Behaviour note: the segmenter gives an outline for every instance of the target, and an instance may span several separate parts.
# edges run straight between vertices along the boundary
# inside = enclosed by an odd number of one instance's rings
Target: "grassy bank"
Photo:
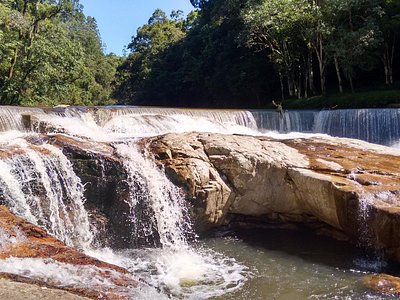
[[[334,94],[327,96],[317,96],[304,99],[290,99],[283,101],[283,109],[335,109],[358,108],[400,108],[400,89],[386,89],[384,90],[362,91],[354,93]]]

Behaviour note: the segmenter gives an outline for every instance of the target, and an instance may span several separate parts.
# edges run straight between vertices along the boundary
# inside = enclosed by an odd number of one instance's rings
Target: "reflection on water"
[[[362,284],[362,279],[365,275],[375,272],[395,272],[395,267],[388,265],[386,261],[372,260],[367,258],[358,250],[343,242],[336,241],[326,237],[316,236],[306,232],[277,230],[250,230],[232,232],[223,234],[219,233],[215,236],[202,240],[205,245],[228,256],[233,258],[252,269],[255,275],[247,281],[241,290],[212,299],[233,299],[237,300],[244,299],[274,299],[278,300],[309,299],[398,299],[397,297],[380,295],[364,288]]]

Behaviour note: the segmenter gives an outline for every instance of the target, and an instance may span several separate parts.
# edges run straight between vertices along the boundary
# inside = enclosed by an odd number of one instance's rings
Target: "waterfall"
[[[137,238],[143,238],[139,235],[152,236],[158,233],[162,247],[176,249],[181,249],[187,246],[186,235],[193,235],[188,219],[188,213],[184,204],[185,202],[182,193],[168,180],[163,172],[156,167],[154,163],[145,157],[145,155],[139,152],[134,141],[129,141],[125,143],[115,145],[118,154],[122,159],[128,174],[128,180],[130,191],[130,202],[128,203],[131,209],[131,221],[135,223],[134,228],[138,229],[136,233]],[[137,207],[148,212],[152,217],[145,223],[141,223],[141,218],[136,215]]]
[[[11,130],[19,130],[21,131],[25,129],[23,117],[24,114],[31,114],[44,112],[41,109],[37,108],[12,107],[10,106],[0,106],[0,132],[3,132]]]
[[[150,248],[127,252],[123,252],[124,258],[109,261],[126,267],[135,274],[140,274],[145,281],[160,288],[166,293],[180,298],[197,299],[203,299],[219,295],[239,289],[246,280],[246,269],[235,261],[210,250],[205,250],[189,244],[186,237],[194,238],[194,234],[191,228],[183,195],[176,186],[172,184],[166,176],[164,171],[160,170],[146,155],[138,150],[135,140],[131,140],[114,145],[118,155],[122,159],[128,174],[128,181],[130,189],[130,197],[129,204],[131,221],[136,229],[136,234],[148,236],[151,240],[155,235],[159,236],[161,248]],[[135,213],[144,211],[152,217],[146,223]],[[105,257],[102,253],[91,253],[97,257],[108,260],[109,256]]]
[[[384,144],[394,144],[400,141],[399,110],[291,111],[286,112],[281,118],[276,111],[214,110],[203,110],[124,107],[95,108],[75,107],[48,109],[29,109],[0,107],[0,203],[4,203],[16,214],[33,223],[42,227],[70,246],[82,249],[88,254],[126,268],[150,285],[156,287],[171,297],[194,299],[217,297],[240,288],[251,274],[248,269],[233,259],[201,247],[195,242],[183,196],[180,190],[169,181],[161,167],[157,166],[137,144],[137,138],[175,132],[198,131],[257,135],[288,132],[325,133],[334,135],[360,138]],[[45,142],[46,138],[55,133],[75,137],[83,142],[106,143],[122,163],[125,170],[129,196],[125,201],[129,208],[126,213],[131,224],[133,240],[140,239],[147,243],[139,247],[133,242],[130,249],[116,250],[97,248],[93,245],[93,234],[85,206],[84,187],[72,168],[72,164],[60,149]],[[17,260],[0,261],[0,269],[12,270]],[[21,274],[31,265],[42,269],[41,261],[25,261]],[[35,269],[30,272],[46,279],[47,273]],[[56,262],[52,267],[53,272],[66,267]],[[6,238],[0,230],[0,245]],[[84,280],[89,278],[77,278],[75,283]],[[24,120],[25,114],[33,117]]]
[[[296,132],[302,132],[309,133],[313,132],[314,126],[314,121],[317,115],[318,115],[318,111],[285,111],[282,117],[278,112],[271,110],[255,110],[251,112],[255,118],[258,130],[263,131],[276,131],[281,133]]]
[[[188,236],[192,241],[194,237],[181,191],[168,180],[164,172],[138,148],[135,137],[142,134],[133,130],[129,123],[123,125],[122,118],[138,118],[128,113],[116,115],[101,127],[95,110],[71,109],[72,113],[54,112],[41,113],[31,128],[72,136],[82,141],[99,142],[107,141],[114,148],[116,157],[120,158],[126,171],[130,197],[125,200],[129,206],[128,221],[132,223],[133,232],[127,233],[148,243],[137,248],[133,241],[130,249],[120,250],[111,250],[91,244],[93,237],[90,231],[87,213],[84,208],[83,187],[79,179],[73,171],[71,164],[61,150],[42,141],[42,135],[33,133],[8,133],[0,136],[0,171],[1,193],[0,200],[7,204],[13,212],[42,227],[69,245],[83,249],[85,253],[103,260],[126,268],[151,286],[155,286],[166,294],[177,298],[200,299],[222,295],[240,288],[245,282],[250,273],[245,267],[235,261],[211,250],[203,249],[195,243],[188,242]],[[174,114],[165,116],[168,122],[174,120],[176,128],[186,126],[185,130],[194,129],[196,124],[207,124],[214,127],[213,131],[224,130],[229,133],[230,126],[238,126],[241,118],[230,118],[228,113],[219,115],[221,122],[214,125],[211,119],[201,115],[189,125],[185,123],[190,117]],[[27,265],[32,264],[41,268],[41,261],[11,261],[0,262],[0,268],[13,269],[14,264],[24,265],[22,269],[15,268],[15,272],[27,272],[33,276],[46,279],[41,271],[34,267],[27,269]],[[54,270],[66,267],[62,265],[55,265]],[[153,128],[145,134],[159,132]],[[149,121],[154,122],[153,115],[149,115]],[[152,243],[153,238],[159,239],[158,243]],[[218,117],[219,113],[215,113],[213,117]]]
[[[150,107],[132,107],[112,106],[110,107],[57,107],[50,109],[7,107],[0,107],[0,131],[15,130],[25,130],[30,127],[23,115],[35,115],[44,123],[49,122],[59,128],[67,129],[74,134],[78,133],[83,136],[93,136],[96,132],[100,135],[99,127],[106,131],[114,133],[114,138],[118,135],[122,138],[129,136],[139,137],[159,135],[171,132],[182,132],[195,131],[257,135],[270,133],[272,131],[282,133],[298,132],[305,133],[320,133],[334,136],[361,139],[366,141],[391,146],[400,144],[400,109],[363,109],[313,110],[286,110],[282,117],[275,110],[220,110],[164,108]],[[71,123],[71,118],[77,121]]]
[[[350,109],[344,110],[323,111],[319,112],[316,118],[313,132],[326,133],[335,136],[361,139],[372,143],[376,143],[386,145],[392,145],[400,140],[400,109]]]
[[[13,212],[29,221],[46,229],[49,233],[54,235],[68,245],[83,249],[88,248],[92,242],[94,236],[91,232],[87,213],[84,207],[83,186],[80,180],[73,171],[72,166],[61,150],[51,145],[43,144],[38,145],[29,143],[26,139],[35,139],[36,135],[27,135],[16,138],[2,146],[9,149],[12,155],[1,156],[0,163],[0,200],[8,205]]]
[[[254,134],[257,130],[257,124],[252,114],[248,111],[200,110],[156,108],[120,108],[111,110],[99,109],[94,112],[95,118],[100,126],[104,127],[108,131],[123,134],[128,133],[137,137],[158,135],[170,132],[180,132],[199,131],[226,133],[231,133]]]

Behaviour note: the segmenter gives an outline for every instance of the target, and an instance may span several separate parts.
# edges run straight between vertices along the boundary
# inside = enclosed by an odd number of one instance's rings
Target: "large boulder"
[[[318,220],[343,233],[354,242],[366,247],[382,250],[392,258],[400,260],[400,150],[371,144],[355,140],[324,137],[279,140],[266,137],[195,133],[171,134],[146,139],[157,161],[165,166],[165,170],[173,182],[184,189],[193,205],[196,227],[202,230],[228,222],[235,216],[251,217],[259,221],[304,222],[312,222]]]

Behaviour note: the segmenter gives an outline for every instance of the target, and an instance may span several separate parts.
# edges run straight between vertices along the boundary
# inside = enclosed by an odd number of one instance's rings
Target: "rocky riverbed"
[[[138,140],[139,149],[147,156],[151,157],[178,187],[184,192],[196,230],[200,233],[222,225],[249,226],[261,227],[269,224],[282,225],[302,224],[321,232],[349,241],[370,251],[380,251],[396,262],[400,262],[400,150],[371,144],[355,140],[324,137],[289,139],[275,139],[267,137],[197,133],[169,134]],[[30,149],[47,155],[37,146],[46,143],[60,148],[69,159],[85,187],[86,207],[89,211],[92,224],[98,228],[98,234],[105,245],[122,248],[131,243],[131,224],[126,213],[130,209],[126,200],[129,196],[126,185],[127,175],[123,167],[123,158],[118,155],[115,142],[96,142],[92,140],[67,136],[63,134],[42,134],[39,138],[29,139]],[[21,275],[5,278],[50,288],[62,288],[82,296],[95,298],[106,294],[108,298],[123,297],[125,287],[134,287],[139,283],[125,269],[99,261],[65,245],[39,228],[10,213],[4,205],[0,209],[0,228],[11,242],[2,246],[0,258],[5,261],[9,259],[43,259],[54,264],[69,264],[75,266],[90,266],[94,276],[109,280],[112,273],[114,288],[84,289],[78,286],[62,287],[44,278],[38,282],[29,282]],[[0,156],[4,157],[23,154],[24,148],[13,147],[12,149],[0,149]],[[38,188],[37,197],[43,191]]]

